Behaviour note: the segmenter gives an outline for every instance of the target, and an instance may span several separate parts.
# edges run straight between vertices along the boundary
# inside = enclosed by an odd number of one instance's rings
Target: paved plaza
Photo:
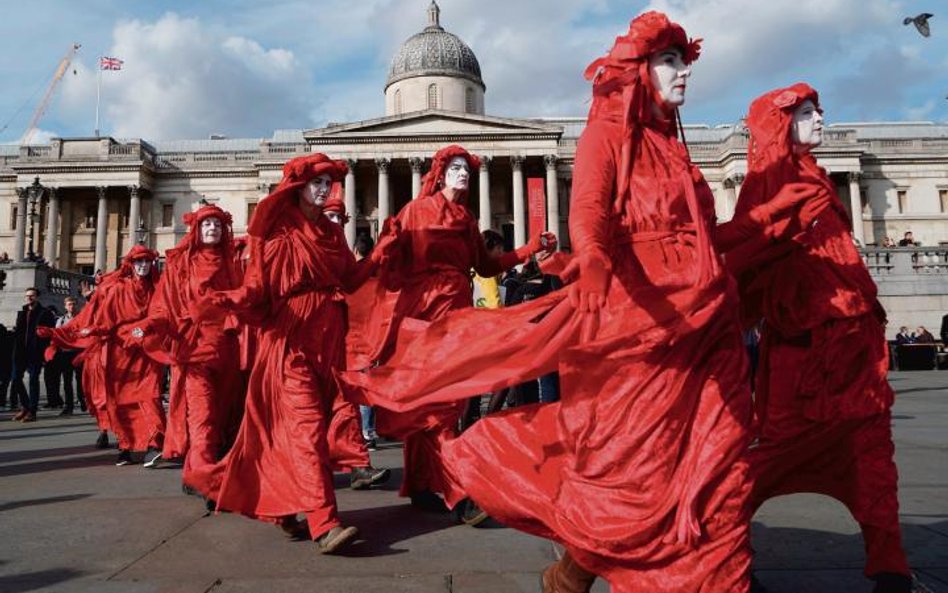
[[[147,470],[140,466],[114,467],[116,451],[91,448],[97,434],[93,421],[85,414],[63,420],[46,411],[34,425],[9,422],[10,413],[0,414],[0,579],[0,592],[50,591],[104,593],[304,592],[337,593],[537,593],[539,571],[555,558],[551,543],[496,525],[478,529],[454,524],[450,516],[416,513],[396,494],[401,475],[401,448],[392,443],[373,455],[374,464],[394,468],[393,480],[381,491],[350,491],[347,476],[336,476],[342,522],[360,527],[363,538],[342,556],[319,556],[311,543],[288,541],[277,528],[234,515],[207,515],[199,499],[181,494],[179,468]],[[901,518],[910,561],[928,592],[948,592],[948,372],[893,373],[891,379],[898,393],[894,422],[901,491]],[[772,593],[868,593],[872,586],[861,576],[863,550],[857,526],[839,503],[819,496],[797,495],[770,501],[755,518],[753,529],[757,574]],[[601,583],[593,590],[602,593],[609,589]]]

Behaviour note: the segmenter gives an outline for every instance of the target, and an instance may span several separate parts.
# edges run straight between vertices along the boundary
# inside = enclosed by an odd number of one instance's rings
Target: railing
[[[893,276],[930,275],[948,275],[948,247],[909,247],[889,248],[867,247],[860,250],[864,261],[872,276],[877,277]]]
[[[74,296],[78,293],[80,282],[84,281],[88,282],[92,282],[92,277],[77,273],[56,269],[48,269],[46,277],[46,291],[49,293],[64,296]]]

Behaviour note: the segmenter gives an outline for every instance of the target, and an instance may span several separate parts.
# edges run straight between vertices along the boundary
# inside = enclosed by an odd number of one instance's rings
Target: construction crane
[[[49,105],[55,91],[59,83],[67,71],[73,59],[81,46],[77,43],[73,43],[70,48],[60,62],[53,77],[48,86],[40,102],[34,112],[29,124],[20,141],[21,145],[28,144],[38,129],[38,125]]]

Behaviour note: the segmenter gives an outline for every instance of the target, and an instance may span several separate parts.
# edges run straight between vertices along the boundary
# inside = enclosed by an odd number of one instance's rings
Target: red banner
[[[528,199],[528,239],[533,237],[546,230],[547,215],[546,210],[545,179],[541,177],[531,177],[527,179]]]

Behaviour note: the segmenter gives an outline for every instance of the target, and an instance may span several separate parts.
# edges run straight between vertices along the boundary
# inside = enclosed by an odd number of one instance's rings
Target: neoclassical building
[[[113,268],[133,242],[140,240],[162,251],[172,246],[186,231],[180,219],[202,199],[217,203],[234,215],[235,232],[242,233],[256,205],[280,179],[282,166],[289,158],[317,151],[348,160],[351,168],[343,187],[352,219],[345,231],[350,240],[359,232],[377,233],[379,221],[396,212],[416,195],[432,154],[446,144],[458,143],[481,157],[483,166],[472,182],[470,205],[483,227],[499,229],[516,245],[526,241],[528,210],[526,188],[529,177],[544,180],[546,225],[569,244],[566,230],[576,144],[585,124],[585,117],[519,118],[489,116],[486,107],[487,88],[476,55],[463,40],[441,27],[440,10],[433,0],[427,10],[427,26],[404,42],[393,58],[384,88],[384,115],[368,120],[330,124],[316,129],[277,130],[268,138],[227,138],[168,140],[97,138],[55,138],[43,145],[0,146],[0,250],[16,260],[26,259],[30,249],[60,269],[84,273]],[[853,236],[864,245],[878,244],[886,235],[898,239],[909,229],[924,246],[948,242],[948,125],[920,122],[837,124],[830,126],[817,156],[831,175],[853,220]],[[714,191],[718,216],[726,221],[732,214],[746,168],[747,132],[736,125],[685,127],[691,157],[700,166]]]

